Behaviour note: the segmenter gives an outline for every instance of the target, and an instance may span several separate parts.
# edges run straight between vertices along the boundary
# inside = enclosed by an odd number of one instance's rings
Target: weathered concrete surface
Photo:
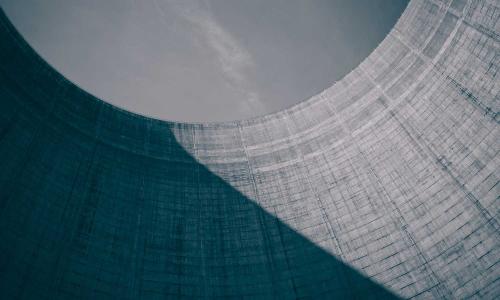
[[[499,124],[500,4],[497,0],[412,0],[399,22],[377,49],[357,68],[339,82],[313,98],[284,111],[250,120],[207,124],[188,124],[159,121],[122,111],[85,93],[60,76],[32,52],[3,15],[0,22],[0,157],[0,297],[5,298],[88,298],[237,297],[290,298],[326,296],[344,298],[391,298],[393,293],[406,298],[498,298],[500,294],[499,212],[500,132]]]

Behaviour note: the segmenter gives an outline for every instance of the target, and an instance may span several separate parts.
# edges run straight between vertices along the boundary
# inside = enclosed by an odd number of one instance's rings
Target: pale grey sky
[[[92,94],[120,107],[145,115],[167,120],[188,121],[217,121],[243,119],[279,110],[304,100],[323,90],[352,70],[377,46],[390,30],[406,6],[407,0],[157,0],[0,0],[0,4],[19,31],[43,58],[69,79]]]

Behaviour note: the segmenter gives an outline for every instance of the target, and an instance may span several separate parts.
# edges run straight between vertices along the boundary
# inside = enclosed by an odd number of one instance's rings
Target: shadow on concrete
[[[8,201],[3,214],[0,236],[2,241],[1,292],[5,297],[36,298],[40,295],[52,298],[153,298],[168,296],[219,297],[229,296],[270,297],[278,298],[327,297],[343,299],[396,299],[394,295],[314,244],[265,211],[191,157],[179,146],[172,148],[177,161],[168,161],[134,154],[100,142],[69,155],[58,149],[44,151],[46,147],[52,148],[54,132],[45,127],[39,134],[26,158],[29,162],[14,180],[2,190],[3,199]],[[10,143],[4,139],[0,143],[3,154]],[[68,146],[74,143],[75,135],[68,133]],[[13,149],[10,155],[18,155],[18,149]],[[66,145],[58,140],[58,147]]]

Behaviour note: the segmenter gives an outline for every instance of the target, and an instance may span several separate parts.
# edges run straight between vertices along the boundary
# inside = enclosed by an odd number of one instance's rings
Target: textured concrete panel
[[[0,20],[0,155],[0,292],[1,298],[86,298],[156,298],[175,297],[198,298],[397,298],[446,299],[479,298],[492,299],[500,297],[499,195],[500,161],[499,93],[500,43],[500,3],[496,0],[413,0],[389,35],[360,66],[323,92],[287,110],[248,120],[205,124],[174,123],[156,120],[120,110],[80,90],[48,66],[23,40],[2,13]]]

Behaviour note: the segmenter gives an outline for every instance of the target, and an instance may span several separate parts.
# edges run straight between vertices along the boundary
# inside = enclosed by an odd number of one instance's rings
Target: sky
[[[77,85],[94,95],[119,107],[144,115],[165,120],[196,122],[224,121],[245,119],[281,110],[305,100],[329,87],[358,65],[382,41],[402,13],[408,1],[404,0],[0,0],[0,5],[12,22],[32,47],[57,70]]]

